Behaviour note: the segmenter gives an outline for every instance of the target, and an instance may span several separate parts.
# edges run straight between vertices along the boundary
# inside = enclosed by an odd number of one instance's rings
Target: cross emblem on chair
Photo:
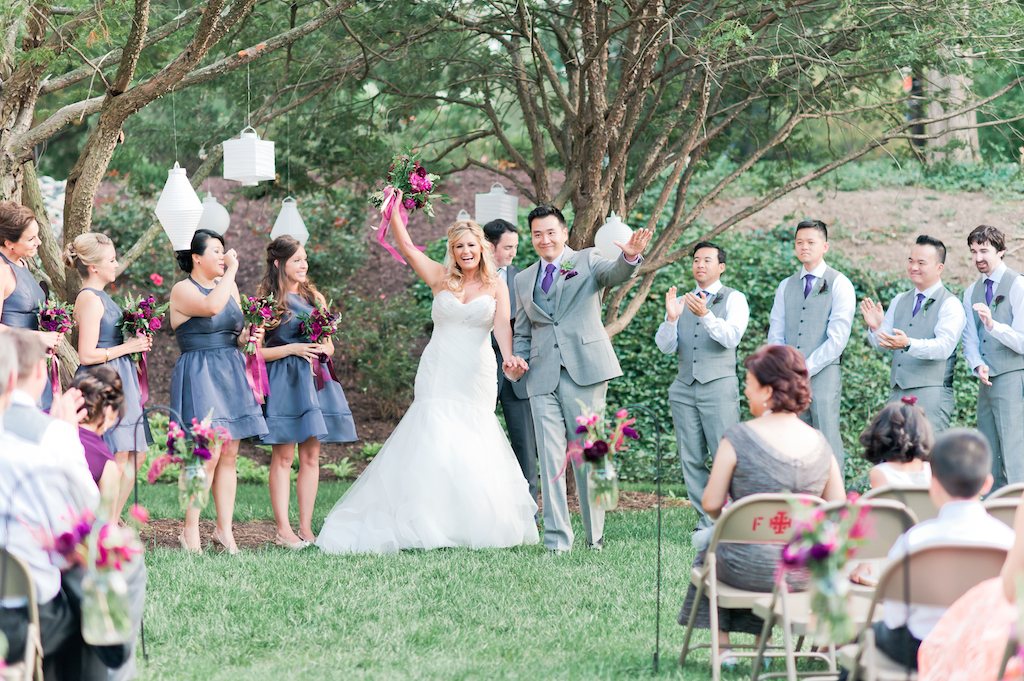
[[[788,514],[784,511],[779,511],[769,522],[771,528],[775,534],[782,534],[792,525],[792,521]]]

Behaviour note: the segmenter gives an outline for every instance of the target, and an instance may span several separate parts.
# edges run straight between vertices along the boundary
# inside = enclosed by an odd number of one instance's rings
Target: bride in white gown
[[[512,378],[521,376],[527,365],[513,355],[508,291],[498,277],[489,245],[479,225],[464,219],[449,227],[447,268],[415,249],[395,210],[392,225],[402,254],[435,293],[431,313],[435,331],[421,357],[415,381],[415,400],[378,454],[327,516],[316,543],[326,552],[394,552],[400,550],[463,546],[475,548],[513,546],[540,540],[534,519],[537,508],[509,443],[495,415],[497,387],[494,354],[489,340],[492,327],[505,361],[504,368]]]

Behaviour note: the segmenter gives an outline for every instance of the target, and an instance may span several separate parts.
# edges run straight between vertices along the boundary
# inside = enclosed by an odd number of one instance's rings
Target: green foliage
[[[321,464],[321,467],[333,473],[338,479],[346,479],[352,477],[355,470],[355,467],[349,457],[344,457],[337,463],[325,463]]]
[[[104,233],[113,240],[118,255],[122,255],[133,246],[156,219],[154,212],[156,203],[155,199],[142,196],[125,184],[119,193],[99,202],[94,211],[92,231]],[[173,249],[166,238],[158,237],[125,272],[129,285],[151,292],[160,300],[161,294],[168,296],[176,278],[177,266]],[[163,286],[157,286],[149,278],[154,272],[164,278]]]
[[[311,236],[307,244],[307,258],[309,266],[309,276],[327,300],[340,300],[344,295],[346,285],[358,269],[364,264],[366,255],[366,241],[363,226],[365,219],[365,198],[360,191],[348,184],[312,194],[303,200],[300,205],[304,221]]]
[[[362,447],[352,455],[352,458],[369,462],[377,455],[382,448],[384,443],[376,442],[367,442],[362,445]]]

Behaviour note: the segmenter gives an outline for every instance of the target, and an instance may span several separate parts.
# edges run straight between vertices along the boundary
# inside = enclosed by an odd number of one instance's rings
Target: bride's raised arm
[[[403,193],[398,189],[393,210],[391,214],[390,223],[395,235],[398,249],[420,278],[431,287],[433,294],[437,294],[446,271],[443,265],[431,259],[414,246],[406,228],[400,217],[398,207],[403,199]]]

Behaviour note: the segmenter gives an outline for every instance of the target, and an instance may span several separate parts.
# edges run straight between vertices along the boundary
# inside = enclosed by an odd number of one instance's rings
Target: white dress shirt
[[[711,339],[728,349],[737,348],[749,322],[749,308],[745,295],[737,290],[725,299],[724,306],[713,305],[703,317],[698,318],[699,322],[705,329]],[[675,353],[678,346],[678,321],[668,321],[666,312],[665,320],[658,328],[655,339],[658,348],[665,354]],[[706,303],[710,303],[723,287],[721,280],[717,280],[705,289],[707,293]],[[699,286],[693,289],[693,293],[698,294],[703,290]],[[684,298],[680,296],[676,300],[681,302]],[[715,314],[716,309],[722,316]]]
[[[825,342],[807,356],[806,363],[809,374],[814,376],[841,356],[850,338],[852,323],[856,310],[856,294],[851,281],[844,274],[838,273],[832,287],[832,305],[828,322]],[[769,345],[786,345],[785,330],[786,325],[785,308],[785,290],[788,278],[778,284],[770,316],[770,323],[767,341]],[[820,286],[819,280],[823,277],[828,265],[823,261],[811,271],[801,266],[800,277],[802,281],[807,274],[815,276],[813,286]]]
[[[1010,325],[994,321],[990,335],[1015,353],[1024,355],[1024,276],[1017,276],[1011,288],[1008,298],[1013,319]],[[963,307],[967,322],[963,334],[964,356],[976,375],[978,367],[984,364],[980,351],[980,340],[975,323],[972,298],[975,286],[982,282],[976,281],[966,288],[963,298]],[[986,278],[993,280],[993,292],[997,291],[1007,268],[1005,264],[1001,264],[995,271]]]
[[[938,313],[933,339],[912,339],[907,354],[918,359],[927,360],[945,360],[954,352],[966,325],[966,318],[963,305],[951,295],[937,312],[933,309],[925,311],[923,303],[919,314]],[[903,296],[924,293],[924,303],[942,286],[941,281],[922,291],[916,289],[898,294],[893,298],[885,314],[882,326],[876,331],[868,331],[870,345],[879,350],[878,333],[882,332],[892,335],[894,327],[894,319],[896,307]]]
[[[83,496],[83,501],[89,509],[96,509],[100,500],[100,493],[89,469],[77,428],[66,422],[54,418],[47,428],[38,444],[39,450],[44,458],[40,465],[53,466],[66,473],[71,481]],[[38,409],[37,405],[28,393],[15,389],[10,402]]]
[[[498,268],[498,274],[501,281],[508,285],[507,276],[507,266],[503,266]]]
[[[988,513],[981,502],[976,500],[950,501],[941,507],[936,518],[920,522],[898,538],[888,554],[890,561],[931,544],[949,542],[960,542],[971,545],[992,546],[1009,550],[1014,543],[1015,535],[1014,530]],[[915,638],[922,640],[930,633],[947,609],[930,606],[911,606],[909,616],[904,602],[886,600],[884,604],[884,624],[892,630],[906,625]]]

